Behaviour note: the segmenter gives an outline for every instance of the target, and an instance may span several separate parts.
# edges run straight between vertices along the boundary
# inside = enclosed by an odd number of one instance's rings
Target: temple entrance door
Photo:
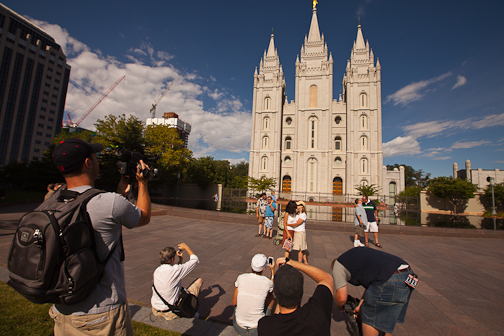
[[[341,178],[339,177],[335,177],[333,180],[333,195],[341,195],[343,194],[342,189],[342,183],[343,183]]]
[[[291,193],[291,186],[292,180],[291,182],[291,177],[287,175],[288,176],[284,176],[282,182],[282,193]]]

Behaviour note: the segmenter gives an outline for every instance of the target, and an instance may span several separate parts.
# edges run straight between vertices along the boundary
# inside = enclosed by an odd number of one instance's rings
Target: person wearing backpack
[[[130,229],[143,226],[150,222],[151,212],[150,197],[148,193],[147,180],[137,167],[136,179],[138,184],[137,206],[131,204],[125,197],[130,187],[123,176],[118,186],[117,193],[109,192],[100,193],[89,200],[87,204],[87,209],[94,231],[94,235],[98,257],[102,261],[109,257],[102,276],[96,287],[88,296],[78,303],[69,305],[56,303],[49,309],[49,314],[55,323],[54,330],[54,336],[67,335],[133,335],[131,318],[126,298],[125,280],[123,263],[124,257],[122,242],[122,226]],[[62,141],[53,151],[53,161],[65,178],[67,190],[81,193],[93,187],[99,173],[99,166],[96,154],[103,150],[103,145],[95,143],[90,144],[76,137]],[[142,170],[149,167],[140,160]],[[57,197],[58,192],[52,197]]]

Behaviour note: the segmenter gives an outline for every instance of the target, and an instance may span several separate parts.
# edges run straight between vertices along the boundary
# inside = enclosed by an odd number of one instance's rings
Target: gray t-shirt
[[[124,197],[116,193],[109,192],[96,195],[88,203],[87,208],[92,224],[95,230],[95,238],[97,246],[97,252],[100,260],[104,260],[112,248],[117,244],[119,244],[112,255],[107,264],[102,278],[93,292],[84,300],[74,305],[55,304],[55,308],[60,312],[67,315],[72,314],[80,315],[89,314],[97,314],[109,311],[118,307],[126,301],[125,279],[123,263],[120,261],[121,251],[120,241],[122,226],[131,229],[135,227],[141,215],[141,210],[131,203]],[[92,186],[87,185],[69,189],[81,193],[90,188]]]
[[[360,216],[364,226],[367,226],[368,222],[366,212],[362,204],[357,204],[359,205],[354,208],[355,210],[355,212],[354,225],[357,226],[361,223],[360,222],[357,216]]]

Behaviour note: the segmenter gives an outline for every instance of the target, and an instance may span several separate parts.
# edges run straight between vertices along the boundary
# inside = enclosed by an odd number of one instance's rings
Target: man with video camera
[[[122,225],[129,229],[144,226],[150,222],[151,212],[151,204],[148,192],[147,181],[142,172],[149,167],[140,159],[136,172],[135,178],[138,183],[137,206],[132,204],[124,197],[130,188],[123,174],[117,189],[117,193],[109,192],[100,193],[92,198],[87,205],[87,210],[95,233],[96,249],[99,259],[104,261],[112,250],[111,256],[106,264],[103,276],[92,293],[83,300],[74,305],[56,304],[50,308],[49,314],[55,322],[54,331],[55,336],[66,335],[101,334],[133,335],[131,318],[126,298],[125,280],[123,263],[124,257],[124,252],[122,244]],[[101,144],[90,144],[78,138],[72,138],[62,141],[53,151],[53,161],[65,179],[67,185],[61,188],[81,193],[93,187],[99,173],[99,166],[96,154],[104,149]]]

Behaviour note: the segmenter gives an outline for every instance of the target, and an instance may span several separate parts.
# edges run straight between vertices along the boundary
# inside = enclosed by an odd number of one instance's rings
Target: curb
[[[132,319],[132,320],[150,325],[158,328],[181,333],[185,335],[198,336],[235,336],[234,327],[220,322],[211,321],[207,319],[181,318],[170,321],[165,320],[162,318],[155,317],[151,314],[151,310],[150,306],[148,307],[136,305],[129,302],[129,307]],[[0,268],[0,281],[6,283],[9,279],[9,270],[2,265]]]

